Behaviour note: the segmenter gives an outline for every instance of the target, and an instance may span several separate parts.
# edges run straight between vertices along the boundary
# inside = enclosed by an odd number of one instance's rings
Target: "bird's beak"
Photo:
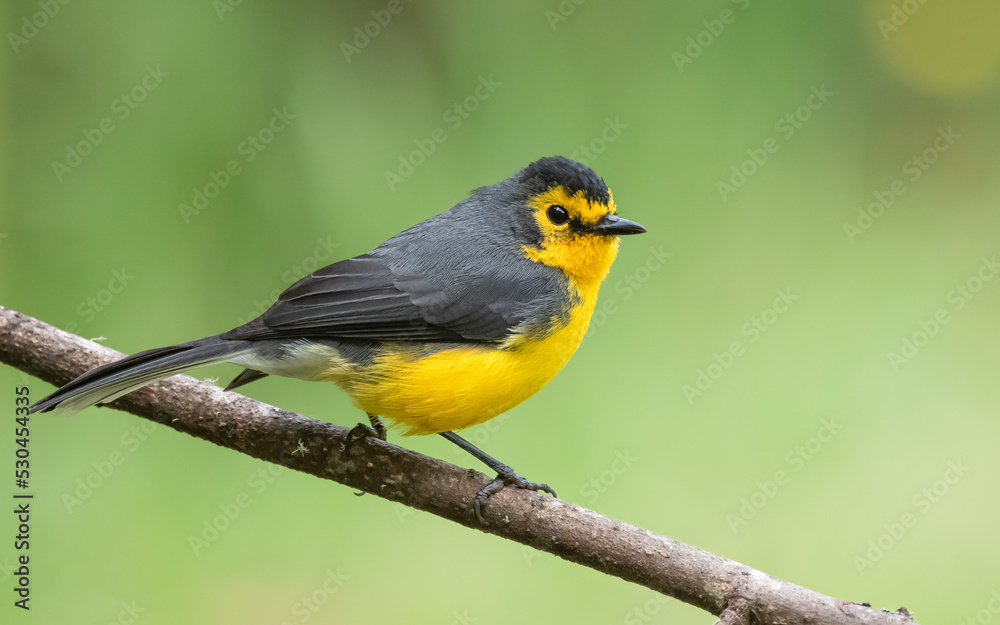
[[[624,235],[645,233],[646,229],[641,225],[635,222],[620,217],[614,214],[606,215],[594,225],[593,230],[595,233],[609,236],[616,235]]]

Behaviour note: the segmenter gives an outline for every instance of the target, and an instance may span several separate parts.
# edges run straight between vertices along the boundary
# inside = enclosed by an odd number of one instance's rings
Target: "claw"
[[[474,512],[479,521],[485,526],[486,522],[481,513],[482,508],[489,498],[505,486],[511,486],[536,491],[544,491],[555,497],[556,493],[552,488],[545,484],[531,482],[513,471],[508,465],[502,463],[451,431],[438,433],[469,453],[497,472],[497,477],[485,487],[478,492],[473,502]]]
[[[547,484],[531,482],[508,467],[504,464],[495,479],[478,492],[473,502],[474,511],[477,518],[482,524],[487,525],[481,512],[488,499],[497,492],[508,486],[530,490],[537,492],[542,491],[556,497],[555,491]]]
[[[385,427],[377,417],[373,417],[368,415],[374,427],[359,423],[348,432],[343,447],[344,454],[349,454],[351,448],[355,441],[365,438],[372,437],[385,441],[387,432]],[[355,496],[363,496],[365,492],[355,492]]]
[[[376,429],[363,423],[359,423],[348,432],[344,445],[344,449],[345,453],[349,453],[351,448],[355,441],[365,438],[373,437],[385,440],[384,426],[381,433]]]

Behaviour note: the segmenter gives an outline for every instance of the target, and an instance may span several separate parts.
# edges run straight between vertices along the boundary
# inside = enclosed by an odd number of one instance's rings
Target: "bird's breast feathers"
[[[369,366],[353,367],[349,376],[339,361],[327,371],[327,378],[345,389],[358,409],[387,418],[405,429],[405,434],[427,434],[469,427],[490,419],[519,404],[542,388],[560,371],[578,347],[587,329],[596,301],[596,288],[593,293],[579,293],[567,314],[553,316],[547,329],[516,332],[500,344],[446,344],[435,350],[399,343],[387,344],[376,350]]]

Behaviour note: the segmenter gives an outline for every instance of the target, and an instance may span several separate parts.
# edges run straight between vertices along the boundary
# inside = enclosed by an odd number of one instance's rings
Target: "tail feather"
[[[213,336],[183,344],[147,350],[96,368],[78,377],[36,403],[30,408],[29,413],[46,412],[52,411],[56,416],[70,416],[92,405],[109,402],[123,395],[170,376],[198,366],[223,362],[250,350],[249,343],[245,341],[223,339]]]

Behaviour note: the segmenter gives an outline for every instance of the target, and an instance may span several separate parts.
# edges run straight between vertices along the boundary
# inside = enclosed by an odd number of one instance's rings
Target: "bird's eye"
[[[552,205],[547,210],[547,217],[554,225],[561,225],[566,223],[569,219],[569,215],[566,209],[559,205]]]

